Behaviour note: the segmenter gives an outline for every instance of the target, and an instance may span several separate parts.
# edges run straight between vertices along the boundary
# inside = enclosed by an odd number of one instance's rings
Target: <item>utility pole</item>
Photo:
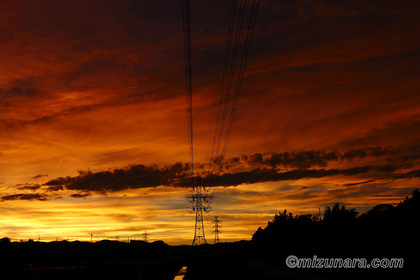
[[[148,243],[148,237],[149,235],[146,230],[143,234],[143,236],[144,242]]]
[[[201,181],[201,177],[197,176],[198,177],[193,177],[193,184],[190,188],[191,195],[187,196],[187,200],[192,204],[192,207],[188,209],[190,213],[196,213],[195,225],[195,229],[194,238],[192,243],[193,247],[195,245],[207,244],[206,237],[205,239],[203,212],[207,213],[212,209],[209,205],[212,199],[212,195],[208,194],[208,190],[203,186]]]
[[[215,216],[213,222],[214,226],[213,224],[214,241],[214,245],[215,244],[220,242],[219,237],[219,233],[223,233],[222,232],[220,229],[222,226],[220,224],[222,221],[218,219],[218,216]]]

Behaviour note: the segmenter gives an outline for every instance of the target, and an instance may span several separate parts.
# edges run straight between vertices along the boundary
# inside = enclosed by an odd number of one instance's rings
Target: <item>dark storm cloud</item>
[[[401,179],[407,179],[416,178],[420,178],[420,170],[414,170],[401,174],[395,174],[389,177],[386,178],[388,179],[394,180]]]
[[[85,198],[91,195],[88,193],[82,193],[84,194],[78,193],[73,194],[69,195],[74,198]]]
[[[255,169],[251,171],[234,173],[230,174],[225,174],[218,176],[214,179],[216,185],[221,186],[236,186],[242,184],[250,184],[262,182],[275,181],[297,180],[311,178],[320,178],[338,175],[343,175],[348,176],[366,173],[372,170],[372,167],[368,166],[354,168],[339,170],[341,169],[300,169],[284,172],[279,172],[275,169]]]
[[[56,187],[63,187],[69,190],[80,190],[101,192],[112,191],[117,191],[131,189],[154,187],[165,185],[171,185],[175,186],[182,185],[186,186],[187,180],[186,182],[188,166],[178,163],[171,166],[161,168],[155,165],[149,166],[142,165],[142,164],[130,166],[124,169],[116,169],[112,171],[106,171],[93,173],[89,171],[80,171],[80,176],[72,177],[59,178],[46,182],[45,186]]]
[[[30,98],[32,99],[41,97],[47,93],[41,89],[40,85],[43,79],[39,77],[19,77],[21,78],[7,80],[5,84],[0,85],[0,101],[8,100],[16,98]]]
[[[367,157],[377,158],[383,156],[390,156],[397,157],[402,153],[398,150],[393,150],[388,147],[384,148],[380,147],[369,147],[365,148],[354,149],[344,152],[331,151],[333,152],[317,151],[313,150],[309,151],[298,151],[279,153],[258,153],[251,155],[243,155],[240,157],[233,158],[227,161],[227,166],[240,164],[242,162],[252,166],[259,165],[263,165],[274,168],[276,167],[299,168],[309,168],[317,166],[320,167],[326,167],[330,161],[350,161],[363,159]],[[412,147],[405,149],[409,152],[404,156],[407,158],[415,159],[417,149]]]
[[[45,186],[49,186],[49,190],[53,190],[53,188],[62,189],[102,192],[102,193],[125,190],[163,186],[184,187],[190,184],[187,165],[177,164],[162,169],[155,166],[136,165],[123,169],[116,169],[112,171],[99,172],[95,173],[89,172],[80,172],[80,176],[74,177],[59,178],[47,182]],[[346,169],[297,169],[285,172],[281,172],[276,169],[259,168],[248,171],[230,173],[226,173],[221,175],[213,175],[210,179],[211,185],[222,186],[236,186],[242,184],[250,184],[262,182],[275,181],[297,180],[311,178],[320,178],[338,175],[349,176],[362,174],[377,170],[381,167],[369,166],[364,166]],[[77,195],[72,197],[78,197]]]
[[[353,183],[344,184],[343,186],[345,187],[349,187],[359,185],[370,183],[376,181],[374,180],[367,180],[365,181]]]
[[[296,168],[308,168],[314,166],[318,166],[323,167],[327,166],[327,161],[329,160],[338,159],[337,155],[334,152],[330,153],[325,153],[318,151],[300,151],[296,152],[275,153],[267,155],[263,155],[259,153],[249,156],[244,156],[242,157],[248,164],[253,165],[258,164],[262,164],[273,167],[280,166]]]
[[[61,191],[64,190],[64,187],[61,185],[47,185],[49,186],[45,188],[47,192],[48,191],[55,192],[57,191]]]
[[[236,186],[242,184],[252,184],[262,182],[295,180],[315,178],[322,178],[339,175],[346,176],[354,176],[370,173],[374,178],[360,182],[345,184],[346,187],[371,183],[377,179],[398,179],[419,177],[418,171],[403,172],[414,166],[406,162],[403,158],[409,158],[414,161],[419,159],[416,147],[392,148],[369,147],[340,152],[306,151],[299,151],[279,153],[258,153],[251,155],[245,155],[226,160],[225,170],[220,174],[214,174],[207,180],[211,185],[220,186]],[[148,165],[139,164],[109,171],[94,172],[88,171],[79,171],[79,175],[74,177],[62,177],[51,180],[45,183],[44,189],[48,191],[72,190],[83,191],[92,191],[102,193],[125,190],[164,186],[183,187],[190,185],[188,164],[177,163],[169,166],[161,167],[154,165]],[[338,162],[347,161],[360,164],[368,157],[375,159],[382,157],[381,162],[385,160],[386,164],[363,165],[347,168],[326,168],[331,161]],[[202,173],[205,179],[207,165],[196,163],[197,174]],[[71,197],[86,197],[87,195],[76,194]]]
[[[26,97],[32,97],[36,95],[39,91],[37,89],[31,88],[11,87],[13,88],[5,89],[0,89],[0,97],[2,101],[5,100],[13,98]]]
[[[18,186],[18,189],[23,190],[30,190],[34,191],[40,189],[41,187],[41,185],[37,184],[26,184],[28,185]]]
[[[386,166],[361,166],[357,167],[344,169],[297,169],[285,172],[281,172],[276,169],[255,169],[250,171],[233,173],[228,173],[218,176],[213,179],[216,186],[236,186],[242,184],[250,184],[262,182],[296,180],[314,178],[321,178],[339,175],[348,176],[352,176],[374,172],[391,173],[396,170],[389,168]],[[409,173],[405,174],[402,174],[401,177],[408,178],[418,176],[418,173]]]
[[[45,195],[41,194],[16,194],[12,195],[9,195],[0,197],[1,201],[16,200],[33,200],[46,201],[47,199]]]
[[[36,175],[31,178],[36,179],[40,179],[45,177],[49,177],[48,176],[47,174],[38,174],[40,175]]]
[[[360,149],[355,149],[357,150],[352,150],[345,153],[340,157],[347,160],[353,160],[355,158],[364,158],[368,156],[368,154],[366,150]]]

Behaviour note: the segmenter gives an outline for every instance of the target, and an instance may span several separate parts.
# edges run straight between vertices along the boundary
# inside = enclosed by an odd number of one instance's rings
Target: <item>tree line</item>
[[[308,255],[315,254],[341,255],[386,256],[392,255],[405,256],[415,256],[419,250],[419,244],[418,240],[420,216],[420,189],[414,189],[411,195],[396,205],[386,204],[380,204],[375,206],[367,212],[360,215],[354,208],[349,208],[336,202],[332,207],[326,206],[323,212],[323,218],[316,217],[310,214],[300,215],[294,215],[286,210],[275,215],[265,228],[260,228],[252,235],[252,241],[258,249],[268,256],[294,254],[300,253]]]

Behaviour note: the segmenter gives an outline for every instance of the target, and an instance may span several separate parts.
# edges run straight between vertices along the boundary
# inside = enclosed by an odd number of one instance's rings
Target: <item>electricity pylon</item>
[[[214,241],[214,245],[215,244],[220,242],[219,238],[219,234],[223,232],[219,229],[222,227],[220,224],[222,221],[218,219],[218,216],[215,216],[213,222],[214,226],[213,224]]]
[[[194,177],[193,176],[192,185],[190,188],[191,195],[187,196],[187,200],[192,204],[192,207],[187,209],[191,213],[195,212],[196,216],[195,223],[195,229],[194,238],[192,243],[193,247],[195,245],[207,244],[205,236],[203,217],[203,213],[208,213],[211,209],[210,204],[212,199],[212,195],[208,193],[208,189],[203,186],[201,181],[201,177],[198,176]]]
[[[149,238],[148,240],[149,235],[146,230],[143,234],[143,239],[147,244],[149,240]]]

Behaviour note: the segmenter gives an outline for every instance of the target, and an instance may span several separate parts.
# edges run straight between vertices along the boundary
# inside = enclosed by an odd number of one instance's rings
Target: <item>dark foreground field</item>
[[[233,243],[224,243],[194,247],[190,246],[169,246],[160,241],[148,244],[141,242],[124,243],[115,241],[102,241],[97,243],[77,242],[61,242],[41,243],[35,242],[2,244],[1,252],[2,258],[0,279],[135,279],[173,279],[177,271],[183,266],[187,266],[187,273],[184,280],[197,279],[348,279],[398,279],[409,274],[415,275],[419,261],[419,257],[414,257],[403,250],[399,253],[394,250],[389,256],[383,250],[376,255],[365,250],[356,255],[350,252],[326,252],[317,246],[307,249],[290,246],[285,246],[285,252],[276,244],[269,248],[260,248],[250,241],[245,241]],[[404,268],[378,268],[374,269],[348,268],[325,269],[307,268],[288,268],[285,263],[286,256],[290,253],[300,257],[312,257],[314,253],[319,257],[372,257],[404,257]]]

